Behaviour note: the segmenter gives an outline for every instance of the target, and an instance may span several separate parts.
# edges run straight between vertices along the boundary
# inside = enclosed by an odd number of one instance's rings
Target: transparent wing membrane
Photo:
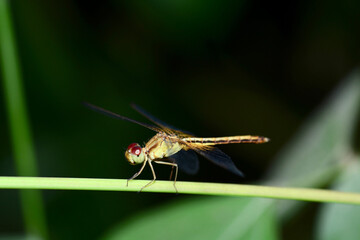
[[[142,108],[135,104],[131,104],[132,108],[142,115],[143,116],[155,124],[160,127],[166,132],[168,132],[169,129],[171,133],[174,133],[179,136],[189,136],[193,135],[192,133],[185,131],[184,131],[173,126],[157,118]]]
[[[207,151],[197,150],[195,149],[196,152],[215,164],[239,176],[244,177],[244,175],[236,166],[230,157],[219,149],[215,147],[211,149],[213,150]]]
[[[179,169],[188,174],[193,175],[197,173],[199,169],[199,161],[197,156],[195,152],[192,150],[184,151],[186,150],[182,150],[168,158],[170,159],[169,160],[177,163],[179,168]]]
[[[97,106],[84,102],[83,104],[87,107],[92,110],[108,116],[117,119],[119,119],[127,121],[140,125],[144,127],[152,130],[157,132],[161,131],[160,129],[154,126],[137,121],[129,118],[112,112]]]

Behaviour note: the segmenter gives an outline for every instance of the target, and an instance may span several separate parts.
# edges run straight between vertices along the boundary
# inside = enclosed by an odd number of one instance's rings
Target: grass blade
[[[20,70],[16,47],[14,37],[11,19],[11,13],[8,0],[0,0],[0,55],[3,77],[3,84],[5,101],[7,106],[8,119],[10,127],[10,131],[16,168],[18,175],[25,176],[37,176],[34,150],[32,142],[26,110]],[[25,224],[27,233],[47,239],[47,232],[42,201],[40,192],[36,191],[23,190],[20,193]]]
[[[356,193],[350,193],[316,189],[304,188],[289,188],[251,185],[235,184],[207,183],[195,182],[184,182],[178,181],[176,184],[179,193],[207,195],[230,196],[236,196],[259,197],[298,200],[304,201],[327,202],[345,203],[354,204],[360,204],[360,194]],[[145,185],[150,181],[148,180],[132,180],[127,188],[127,179],[112,179],[78,178],[63,178],[41,177],[0,177],[0,189],[38,189],[61,190],[87,190],[110,191],[132,191],[137,192]],[[173,185],[173,181],[158,181],[143,190],[143,192],[176,193]]]

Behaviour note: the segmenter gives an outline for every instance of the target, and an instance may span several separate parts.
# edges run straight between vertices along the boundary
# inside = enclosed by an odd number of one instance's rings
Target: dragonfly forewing
[[[143,116],[155,124],[162,128],[165,132],[169,133],[175,133],[178,135],[182,135],[186,136],[189,135],[193,135],[193,134],[187,131],[182,130],[175,127],[161,120],[149,113],[147,111],[135,104],[131,104],[132,108],[134,109]]]
[[[134,123],[144,127],[152,130],[156,132],[160,132],[162,130],[157,127],[144,123],[132,119],[110,111],[94,105],[86,102],[83,102],[83,105],[96,112],[103,114],[112,118],[119,119]]]

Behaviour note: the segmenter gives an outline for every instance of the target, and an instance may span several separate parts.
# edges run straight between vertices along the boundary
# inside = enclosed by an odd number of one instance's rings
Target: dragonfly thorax
[[[133,143],[129,145],[125,153],[125,156],[128,162],[132,165],[134,165],[142,163],[145,161],[145,156],[144,149],[137,143]]]

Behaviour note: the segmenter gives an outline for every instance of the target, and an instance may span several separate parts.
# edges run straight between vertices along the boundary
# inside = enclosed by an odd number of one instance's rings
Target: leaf
[[[322,186],[329,182],[341,169],[341,164],[351,150],[351,138],[354,131],[356,118],[360,107],[360,75],[359,70],[356,70],[344,81],[318,112],[314,114],[302,128],[298,132],[290,143],[279,154],[268,176],[268,184],[280,186],[303,187],[317,187]],[[301,203],[292,201],[282,201],[279,205],[279,213],[281,217],[289,217],[305,203]]]
[[[251,198],[237,198],[209,197],[207,198],[189,199],[185,201],[163,207],[138,216],[126,224],[120,224],[109,234],[102,240],[125,239],[223,239],[277,239],[277,235],[272,208],[268,208],[272,204],[272,200],[266,199],[256,199],[257,204],[254,204]]]
[[[280,239],[278,231],[279,227],[278,226],[278,222],[275,215],[275,211],[272,207],[264,211],[264,215],[259,220],[252,228],[245,237],[242,237],[242,239],[251,239],[249,240],[266,239],[271,240]]]
[[[318,112],[301,128],[291,142],[281,151],[270,172],[270,180],[286,186],[300,186],[304,187],[319,186],[325,179],[329,172],[332,173],[334,169],[338,169],[340,163],[343,157],[349,152],[353,130],[354,130],[356,117],[360,108],[360,73],[357,69],[337,90]]]
[[[322,240],[322,239],[331,240],[348,240],[359,239],[360,233],[359,222],[360,224],[360,207],[355,205],[335,204],[324,204],[321,211],[318,223],[317,239]],[[336,183],[333,189],[341,191],[352,192],[360,192],[360,164],[359,162],[360,158],[358,158],[356,163],[355,161],[349,165],[347,169],[344,173]]]

